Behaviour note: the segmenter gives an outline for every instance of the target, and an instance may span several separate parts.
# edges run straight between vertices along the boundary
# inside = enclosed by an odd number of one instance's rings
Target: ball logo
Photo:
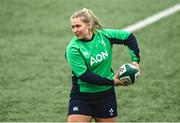
[[[124,68],[120,68],[120,72],[123,73],[125,69]]]

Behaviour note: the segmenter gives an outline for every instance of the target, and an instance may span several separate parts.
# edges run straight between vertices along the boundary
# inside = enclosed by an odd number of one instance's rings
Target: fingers
[[[114,85],[117,86],[121,85],[122,86],[127,86],[127,83],[125,79],[121,79],[120,81],[119,77],[119,73],[117,72],[114,76]]]
[[[119,77],[119,73],[118,72],[114,75],[114,79],[118,79]]]
[[[114,79],[114,82],[115,86],[121,86],[119,85],[124,86],[128,86],[129,82],[127,80],[123,79],[119,80],[121,79]]]
[[[131,64],[132,64],[139,68],[139,64],[136,62],[131,62]]]

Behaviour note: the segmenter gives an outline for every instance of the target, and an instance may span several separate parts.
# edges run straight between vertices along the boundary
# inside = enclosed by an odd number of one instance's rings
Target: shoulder
[[[78,38],[74,36],[70,41],[67,46],[67,50],[68,50],[72,48],[78,48],[80,46],[78,45],[79,39]]]
[[[67,57],[72,55],[73,54],[77,54],[78,53],[80,48],[78,42],[80,41],[75,37],[73,37],[68,44],[65,51],[67,56]]]
[[[105,34],[109,34],[120,33],[125,33],[130,34],[132,33],[124,30],[116,29],[100,29],[102,30],[97,30],[100,32]]]
[[[124,30],[116,29],[102,29],[97,31],[99,32],[97,33],[102,33],[104,35],[109,38],[120,38],[125,36],[126,38],[132,33]]]

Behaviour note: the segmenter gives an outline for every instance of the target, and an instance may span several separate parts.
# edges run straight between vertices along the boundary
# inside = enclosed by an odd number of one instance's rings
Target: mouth
[[[80,37],[80,34],[74,34],[78,37]]]
[[[74,34],[78,37],[79,37],[79,34]]]

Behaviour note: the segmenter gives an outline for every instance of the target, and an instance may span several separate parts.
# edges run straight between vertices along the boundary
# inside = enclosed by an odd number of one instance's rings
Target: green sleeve
[[[78,77],[85,73],[87,69],[86,65],[83,58],[80,53],[78,49],[74,47],[70,47],[68,48],[67,48],[66,52],[66,56],[68,63],[70,66],[75,75]]]

